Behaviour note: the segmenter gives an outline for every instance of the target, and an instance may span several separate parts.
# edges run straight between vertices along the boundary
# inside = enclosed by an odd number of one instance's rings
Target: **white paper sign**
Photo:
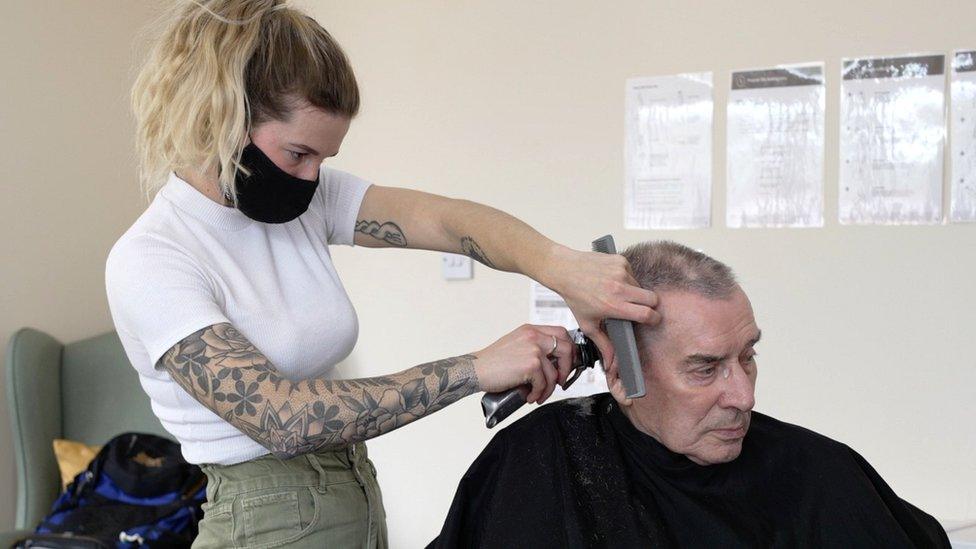
[[[713,108],[711,73],[691,73],[678,75],[628,79],[626,85],[625,144],[625,228],[630,229],[673,229],[706,227],[710,225],[712,116]]]
[[[531,287],[530,324],[557,325],[570,330],[579,328],[575,318],[563,299],[555,292],[532,280]],[[583,396],[608,391],[604,372],[598,365],[583,371],[579,378],[565,391],[558,386],[548,402],[564,398]]]
[[[943,152],[945,131],[944,108],[944,55],[916,55],[903,57],[850,59],[843,60],[841,94],[839,198],[839,217],[842,224],[933,224],[942,220]]]
[[[976,222],[976,50],[954,52],[951,91],[951,192],[950,220],[956,222]]]
[[[818,227],[823,225],[824,86],[822,63],[733,72],[728,105],[727,148],[727,180],[728,184],[726,222],[728,227]]]

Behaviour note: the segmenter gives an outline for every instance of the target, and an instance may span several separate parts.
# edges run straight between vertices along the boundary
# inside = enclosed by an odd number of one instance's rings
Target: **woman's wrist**
[[[461,380],[464,380],[462,397],[482,391],[479,381],[477,370],[477,354],[471,353],[448,359],[454,362],[451,373],[451,379],[457,380],[453,382],[461,386]]]
[[[558,293],[562,294],[571,273],[572,257],[577,251],[552,241],[548,249],[539,260],[534,273],[525,273],[544,286]]]

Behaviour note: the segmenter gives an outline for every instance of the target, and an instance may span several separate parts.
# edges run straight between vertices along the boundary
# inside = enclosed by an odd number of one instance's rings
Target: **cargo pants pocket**
[[[243,539],[238,538],[238,545],[250,548],[269,548],[295,542],[313,530],[319,519],[319,505],[310,487],[288,487],[243,494],[240,497],[240,516],[243,522],[243,528],[235,528],[235,533],[239,536],[243,533]]]

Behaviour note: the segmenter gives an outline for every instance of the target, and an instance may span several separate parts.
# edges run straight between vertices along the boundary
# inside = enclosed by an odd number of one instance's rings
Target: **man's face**
[[[638,339],[647,394],[623,409],[635,427],[650,435],[674,452],[683,454],[696,463],[706,465],[728,462],[738,457],[750,422],[750,412],[754,405],[754,391],[757,373],[754,348],[760,336],[749,300],[739,288],[727,299],[710,299],[688,291],[659,291],[659,310],[663,321],[654,329],[638,328],[645,333]]]

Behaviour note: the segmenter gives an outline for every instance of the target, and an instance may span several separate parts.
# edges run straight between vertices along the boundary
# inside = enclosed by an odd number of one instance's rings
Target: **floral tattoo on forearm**
[[[474,368],[475,355],[465,355],[426,363],[393,375],[349,380],[310,379],[299,381],[288,380],[239,332],[228,323],[220,323],[195,332],[170,349],[159,361],[158,366],[167,370],[178,384],[198,401],[279,457],[288,458],[322,449],[339,448],[384,434],[440,409],[478,390],[478,383]]]

